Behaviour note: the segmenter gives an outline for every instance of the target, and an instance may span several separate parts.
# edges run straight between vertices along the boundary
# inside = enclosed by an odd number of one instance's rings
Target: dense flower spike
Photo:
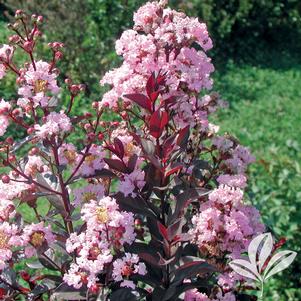
[[[112,86],[101,100],[93,102],[90,112],[73,116],[74,103],[84,89],[84,85],[75,83],[69,78],[65,79],[65,92],[60,94],[58,62],[62,59],[62,43],[52,42],[47,45],[53,56],[48,62],[39,58],[35,50],[41,33],[42,16],[33,15],[30,19],[22,10],[16,12],[15,23],[10,26],[14,33],[9,39],[10,44],[0,47],[0,79],[10,72],[16,76],[18,98],[14,100],[0,100],[0,161],[1,167],[0,198],[0,296],[12,300],[26,299],[43,300],[54,294],[60,294],[66,287],[77,296],[81,293],[112,301],[139,300],[233,301],[244,298],[245,279],[236,275],[227,264],[229,259],[238,258],[247,248],[252,237],[265,230],[258,211],[244,200],[244,189],[247,184],[247,168],[255,159],[247,148],[240,145],[235,137],[218,135],[219,127],[209,122],[210,115],[225,104],[216,93],[206,94],[212,87],[211,73],[215,70],[206,52],[213,46],[205,24],[167,7],[167,0],[146,3],[134,14],[134,29],[126,30],[116,43],[116,52],[125,59],[120,67],[108,72],[100,82]],[[20,66],[14,55],[18,48],[29,59]],[[64,109],[60,106],[61,94],[69,100]],[[19,264],[31,267],[31,272],[19,271]],[[22,138],[10,137],[12,127]],[[8,275],[16,275],[15,280],[6,281]],[[55,275],[45,271],[41,266],[55,271]]]

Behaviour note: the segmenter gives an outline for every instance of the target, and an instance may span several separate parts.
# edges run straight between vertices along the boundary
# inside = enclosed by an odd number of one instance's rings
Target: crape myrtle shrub
[[[107,69],[117,65],[119,61],[114,51],[115,39],[120,37],[122,31],[132,25],[131,17],[135,9],[146,1],[140,0],[92,0],[42,1],[2,0],[0,8],[8,18],[12,18],[16,9],[21,8],[29,13],[42,12],[49,25],[46,36],[52,40],[63,40],[70,50],[65,54],[65,60],[61,64],[62,72],[87,85],[88,89],[87,93],[95,97],[99,95],[98,77]],[[266,52],[265,49],[272,47],[283,48],[289,52],[289,48],[296,49],[297,44],[301,46],[298,38],[301,28],[301,8],[300,1],[296,0],[285,1],[281,0],[230,0],[224,1],[216,0],[192,1],[174,0],[169,3],[174,8],[178,8],[198,17],[207,24],[215,46],[211,54],[220,65],[231,55],[236,59],[252,57],[256,61],[264,61]]]
[[[228,301],[257,299],[245,293],[256,286],[234,273],[227,264],[229,260],[239,258],[247,249],[252,238],[265,230],[258,211],[245,200],[244,189],[247,184],[246,169],[255,159],[246,148],[230,135],[222,136],[218,134],[218,126],[210,123],[208,118],[216,109],[226,105],[216,93],[206,94],[213,84],[211,77],[214,68],[206,52],[213,47],[205,24],[167,7],[165,1],[146,3],[134,15],[134,29],[124,31],[116,44],[116,52],[124,59],[121,66],[106,73],[99,83],[110,85],[110,89],[101,100],[91,104],[89,113],[75,115],[72,108],[85,87],[68,78],[60,85],[58,63],[62,58],[63,43],[53,42],[47,44],[49,55],[42,59],[35,51],[40,42],[43,17],[35,15],[29,16],[20,10],[16,11],[15,22],[9,26],[13,33],[9,38],[9,42],[0,48],[0,76],[3,81],[10,74],[15,74],[17,98],[0,100],[1,167],[7,171],[1,175],[0,192],[0,297],[6,300],[42,300],[71,291],[73,299],[81,296],[88,300],[200,300]],[[23,140],[16,139],[6,133],[12,125],[27,133]],[[19,207],[26,206],[35,214],[35,222],[29,222]],[[62,91],[69,94],[68,106],[64,110],[60,103]],[[28,59],[20,64],[14,56],[18,48]],[[111,121],[103,121],[102,115],[111,116]],[[43,201],[43,211],[36,205]],[[282,239],[274,248],[281,247]]]

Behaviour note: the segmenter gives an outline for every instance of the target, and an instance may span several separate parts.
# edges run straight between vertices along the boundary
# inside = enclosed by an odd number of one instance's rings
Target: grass
[[[216,88],[229,103],[229,109],[219,113],[214,121],[221,126],[221,131],[233,134],[245,145],[250,147],[257,159],[256,163],[251,167],[249,175],[250,185],[248,193],[253,202],[261,212],[264,221],[268,227],[267,231],[273,231],[276,237],[286,236],[288,242],[285,248],[300,252],[301,248],[300,222],[301,218],[301,165],[301,92],[300,86],[301,78],[301,66],[294,62],[291,67],[279,68],[265,66],[257,67],[250,65],[238,65],[230,64],[220,73],[216,74]],[[266,300],[283,301],[294,301],[301,300],[300,277],[300,258],[296,258],[294,265],[281,275],[276,275],[266,286]]]

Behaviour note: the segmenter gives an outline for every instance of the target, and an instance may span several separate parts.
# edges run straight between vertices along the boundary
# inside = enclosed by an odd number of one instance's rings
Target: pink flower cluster
[[[147,273],[145,264],[140,262],[139,261],[139,257],[135,254],[125,253],[125,255],[123,258],[117,259],[113,262],[113,270],[112,275],[113,279],[117,282],[121,282],[120,286],[123,287],[128,287],[134,289],[136,287],[133,281],[129,280],[129,276],[136,274],[140,275],[144,275]]]
[[[134,16],[134,30],[128,30],[123,33],[120,39],[116,43],[116,52],[124,58],[122,66],[107,73],[102,80],[100,84],[108,84],[112,85],[112,89],[105,94],[101,102],[102,106],[117,107],[118,100],[126,94],[139,92],[143,92],[147,79],[152,72],[161,72],[167,75],[167,85],[171,88],[164,95],[164,99],[173,96],[178,96],[177,103],[174,107],[180,117],[185,110],[192,116],[185,116],[184,124],[195,123],[194,116],[191,112],[196,112],[196,115],[200,114],[198,104],[196,97],[202,89],[210,89],[212,85],[212,81],[209,75],[215,70],[210,60],[204,52],[212,47],[212,43],[209,37],[205,24],[199,22],[198,19],[188,17],[184,14],[164,7],[165,3],[153,2],[146,4],[137,11]],[[198,43],[204,51],[198,51],[192,47],[192,43]],[[126,100],[123,105],[128,105]]]
[[[243,191],[238,188],[230,187],[225,185],[221,185],[209,194],[209,200],[201,204],[199,213],[192,218],[193,229],[189,231],[193,236],[202,253],[219,257],[226,252],[233,258],[239,257],[247,248],[251,239],[258,234],[264,232],[264,227],[260,220],[259,212],[254,207],[243,204]]]
[[[64,275],[64,280],[70,285],[78,288],[84,285],[91,287],[96,284],[97,279],[97,275],[105,272],[107,267],[112,262],[116,250],[120,252],[124,244],[130,244],[135,240],[134,225],[134,217],[132,213],[120,211],[115,199],[108,197],[103,197],[97,201],[93,198],[87,203],[83,205],[82,211],[82,218],[86,223],[88,229],[84,232],[79,234],[73,233],[67,241],[66,246],[68,252],[76,254],[76,262],[72,264],[68,272]],[[141,264],[138,271],[135,265],[133,273],[139,272]],[[133,265],[138,263],[133,261]],[[85,188],[88,192],[88,188],[89,186]]]
[[[37,249],[41,248],[46,245],[47,246],[51,246],[52,244],[55,240],[55,236],[52,232],[51,227],[50,225],[46,226],[45,227],[44,222],[41,222],[37,224],[31,224],[24,227],[22,236],[23,244],[26,245],[25,250],[25,254],[27,257],[31,257],[37,254]]]
[[[234,294],[230,292],[223,294],[222,292],[218,292],[218,293],[214,299],[209,298],[206,294],[198,292],[195,288],[194,290],[190,290],[185,293],[185,296],[184,301],[236,301],[236,299]]]
[[[18,91],[18,94],[23,97],[18,99],[18,105],[23,108],[25,108],[29,105],[45,107],[48,106],[50,97],[48,94],[56,95],[59,93],[60,89],[57,84],[56,79],[57,75],[51,71],[51,66],[46,62],[41,61],[37,61],[33,67],[32,63],[27,69],[21,70],[21,74],[19,80],[21,86]]]
[[[59,113],[55,112],[51,112],[46,118],[45,124],[41,125],[36,124],[34,128],[35,128],[36,132],[36,136],[42,139],[44,139],[47,137],[51,137],[52,135],[69,132],[71,129],[71,122],[69,118],[62,112]]]

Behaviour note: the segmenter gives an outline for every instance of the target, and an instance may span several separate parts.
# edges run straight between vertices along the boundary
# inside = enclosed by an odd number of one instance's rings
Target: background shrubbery
[[[222,124],[222,131],[234,132],[244,145],[250,146],[258,160],[250,170],[251,183],[248,194],[261,211],[265,221],[274,230],[276,235],[288,237],[288,246],[301,254],[300,222],[301,218],[301,117],[301,60],[299,55],[301,47],[301,2],[297,0],[194,0],[188,1],[172,0],[172,6],[182,9],[193,15],[198,16],[207,23],[216,48],[211,52],[217,69],[215,76],[216,88],[230,103],[229,110],[218,115],[218,124]],[[66,45],[65,58],[62,64],[63,73],[61,77],[70,76],[76,81],[87,84],[88,92],[77,104],[78,110],[85,110],[85,104],[101,97],[102,90],[98,83],[101,74],[113,66],[118,65],[119,60],[114,51],[114,43],[124,29],[131,26],[133,12],[145,1],[137,0],[67,0],[37,1],[6,0],[0,2],[1,18],[2,22],[0,33],[1,43],[7,34],[4,21],[10,18],[16,8],[21,8],[29,12],[36,12],[45,16],[48,25],[46,33],[50,40],[63,41]],[[269,286],[268,300],[296,301],[301,299],[301,269],[300,254],[292,268],[282,276],[277,276]],[[8,99],[14,97],[13,79],[6,84],[0,83],[0,96]]]

